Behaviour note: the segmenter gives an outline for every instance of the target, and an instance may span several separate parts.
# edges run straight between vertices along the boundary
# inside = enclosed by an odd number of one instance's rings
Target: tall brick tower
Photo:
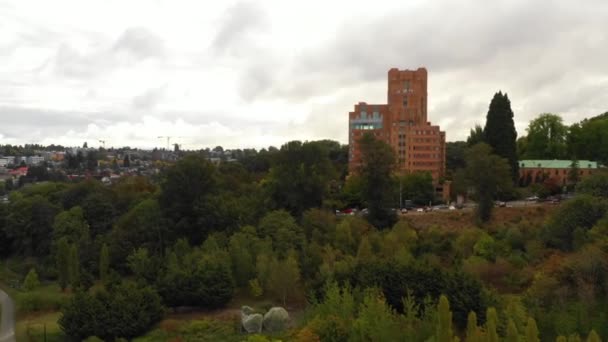
[[[427,119],[427,71],[424,67],[416,70],[400,70],[393,68],[388,71],[388,85],[387,104],[369,104],[362,102],[356,105],[354,111],[349,113],[349,169],[350,173],[356,173],[360,163],[360,154],[357,140],[366,132],[370,132],[393,147],[397,161],[397,171],[402,173],[421,172],[429,172],[433,177],[434,181],[437,185],[445,172],[445,133],[440,130],[439,126],[433,126]]]

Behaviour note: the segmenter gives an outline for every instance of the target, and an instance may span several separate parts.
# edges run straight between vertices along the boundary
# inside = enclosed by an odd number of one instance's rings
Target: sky
[[[332,139],[347,143],[348,115],[356,102],[386,103],[387,73],[390,68],[409,69],[428,68],[428,114],[430,122],[442,126],[448,141],[465,140],[472,126],[484,123],[490,99],[497,90],[509,93],[518,135],[524,135],[528,122],[543,112],[558,113],[568,124],[608,111],[608,0],[510,0],[310,1],[90,0],[0,0],[0,144],[23,144],[27,143],[100,146],[102,139],[107,146],[166,147],[167,137],[187,150],[221,145],[225,148],[257,148],[280,145],[291,140]]]

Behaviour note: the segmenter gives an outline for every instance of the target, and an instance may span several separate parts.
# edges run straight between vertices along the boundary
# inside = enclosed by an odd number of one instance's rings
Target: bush
[[[63,295],[55,293],[39,292],[35,292],[21,293],[17,293],[16,300],[19,312],[26,313],[41,311],[58,311],[66,301],[66,297]]]
[[[141,335],[162,318],[163,308],[158,294],[151,287],[138,287],[132,283],[124,283],[111,289],[109,293],[103,290],[93,295],[79,291],[62,309],[62,315],[59,320],[60,327],[71,339],[81,340],[90,336],[99,336],[105,340],[113,340],[119,337],[132,338]]]
[[[608,203],[604,200],[587,195],[578,196],[574,199],[563,204],[558,212],[557,210],[542,231],[542,238],[550,247],[554,247],[568,252],[574,248],[575,232],[578,228],[586,231],[593,227],[606,213],[608,209]]]

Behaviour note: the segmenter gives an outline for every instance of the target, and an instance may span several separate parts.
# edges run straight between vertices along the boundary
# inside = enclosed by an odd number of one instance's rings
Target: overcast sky
[[[62,1],[0,0],[0,144],[32,143],[99,146],[98,140],[105,140],[108,146],[165,147],[166,141],[157,136],[171,136],[185,148],[224,146],[228,148],[278,146],[290,140],[332,139],[347,143],[347,114],[356,102],[386,103],[387,72],[392,66],[407,70],[425,66],[429,73],[429,119],[446,131],[448,141],[465,139],[474,123],[484,123],[489,101],[496,90],[509,93],[519,136],[524,134],[528,121],[543,112],[560,113],[568,124],[608,110],[608,0],[515,1],[511,0],[355,1],[248,1],[80,0]]]

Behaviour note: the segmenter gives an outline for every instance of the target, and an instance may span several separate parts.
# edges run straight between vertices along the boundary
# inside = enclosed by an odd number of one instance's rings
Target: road
[[[15,333],[14,308],[14,304],[10,297],[6,293],[0,289],[0,303],[2,310],[0,325],[0,342],[16,342]]]

